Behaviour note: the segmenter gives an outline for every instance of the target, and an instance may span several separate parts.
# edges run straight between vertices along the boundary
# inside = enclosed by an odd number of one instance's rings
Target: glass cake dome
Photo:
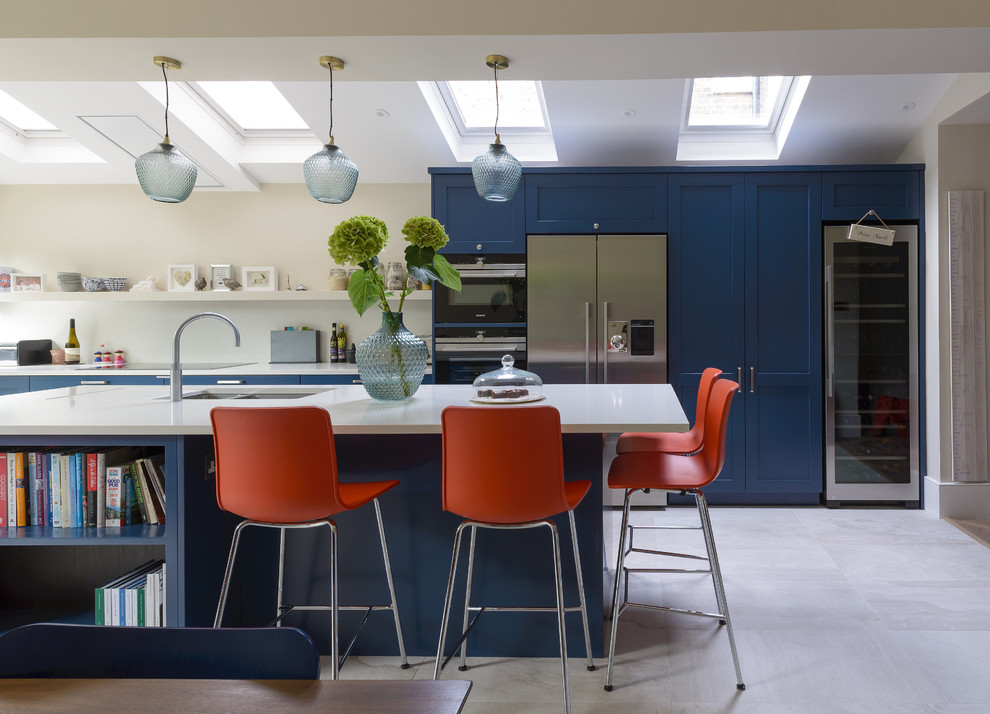
[[[479,375],[473,382],[474,395],[470,401],[481,403],[513,403],[534,401],[543,399],[543,383],[540,377],[531,372],[514,368],[514,357],[507,354],[502,359],[502,368]]]

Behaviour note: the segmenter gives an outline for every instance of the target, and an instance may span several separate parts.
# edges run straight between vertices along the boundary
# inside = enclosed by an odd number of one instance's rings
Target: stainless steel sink
[[[247,399],[286,400],[297,399],[331,391],[334,387],[327,387],[291,390],[286,389],[258,388],[242,388],[218,389],[209,389],[197,390],[184,393],[182,399],[187,400],[240,400]],[[157,399],[168,399],[167,395]]]

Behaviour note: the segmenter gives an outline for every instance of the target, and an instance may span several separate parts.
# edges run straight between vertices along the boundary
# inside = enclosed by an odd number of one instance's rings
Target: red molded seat
[[[629,432],[621,434],[617,441],[616,450],[618,454],[631,452],[656,451],[674,454],[689,454],[698,451],[704,442],[705,418],[712,387],[722,374],[721,369],[710,367],[703,370],[698,389],[694,425],[688,432],[680,433],[664,432],[654,433]]]

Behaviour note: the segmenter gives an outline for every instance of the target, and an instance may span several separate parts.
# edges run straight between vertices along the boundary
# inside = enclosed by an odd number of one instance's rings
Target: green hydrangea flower
[[[425,216],[410,217],[402,227],[402,232],[408,242],[420,247],[438,249],[447,244],[449,238],[440,222],[433,218]]]
[[[355,216],[338,223],[328,240],[329,254],[336,263],[342,265],[346,263],[357,264],[370,260],[381,252],[388,241],[388,232],[386,224],[382,220],[369,216]]]

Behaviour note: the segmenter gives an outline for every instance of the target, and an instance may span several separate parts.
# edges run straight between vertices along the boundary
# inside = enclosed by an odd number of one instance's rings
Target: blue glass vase
[[[421,384],[425,374],[428,351],[425,342],[414,335],[404,326],[401,312],[389,313],[383,311],[381,325],[378,330],[360,343],[356,349],[356,361],[360,378],[365,389],[372,398],[384,401],[400,401],[413,396]]]

